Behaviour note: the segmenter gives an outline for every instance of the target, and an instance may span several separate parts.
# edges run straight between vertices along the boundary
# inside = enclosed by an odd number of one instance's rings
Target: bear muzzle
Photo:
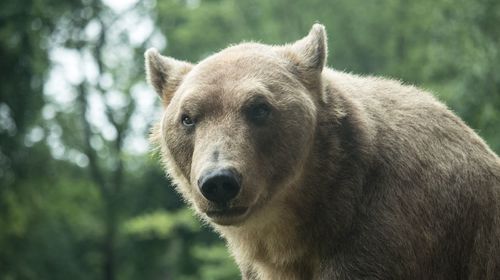
[[[238,221],[244,218],[248,212],[249,208],[245,206],[234,205],[235,200],[241,192],[242,186],[242,177],[237,171],[231,168],[226,168],[222,169],[210,170],[203,173],[198,180],[198,188],[205,199],[210,202],[210,207],[203,212],[214,222],[218,224],[225,225],[233,224]]]

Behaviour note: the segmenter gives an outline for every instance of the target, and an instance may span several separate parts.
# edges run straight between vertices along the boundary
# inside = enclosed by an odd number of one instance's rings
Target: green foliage
[[[236,279],[240,276],[239,270],[235,266],[232,260],[227,252],[228,249],[222,246],[218,245],[213,245],[209,246],[203,245],[195,245],[192,249],[193,256],[197,262],[201,264],[199,278],[197,279],[216,280],[225,280]]]
[[[134,236],[140,239],[163,238],[169,237],[174,229],[178,227],[184,227],[191,231],[195,231],[200,225],[193,218],[193,213],[187,209],[183,209],[173,213],[162,211],[157,211],[153,213],[144,214],[129,220],[124,224],[124,233]]]
[[[495,0],[459,1],[443,0],[432,1],[378,0],[374,1],[276,0],[185,0],[139,1],[128,9],[117,11],[98,0],[70,1],[38,0],[8,0],[0,8],[0,209],[0,280],[21,279],[238,279],[239,273],[224,244],[216,234],[199,222],[165,178],[158,161],[145,152],[133,152],[127,149],[135,139],[145,139],[148,129],[139,125],[155,120],[151,111],[140,112],[140,101],[154,92],[144,93],[143,52],[148,46],[161,47],[162,37],[166,43],[162,53],[195,62],[230,44],[245,40],[257,40],[273,44],[289,42],[303,36],[316,20],[326,25],[329,37],[329,65],[337,69],[356,73],[388,76],[429,89],[443,100],[483,137],[496,152],[500,152],[500,76],[496,73],[500,60],[500,2]],[[86,62],[76,70],[85,74],[79,80],[65,81],[65,76],[50,77],[49,73],[62,62],[50,54],[57,48],[69,51]],[[124,26],[134,26],[137,19],[151,21],[153,31],[138,42]],[[100,115],[94,118],[96,99],[101,100]],[[55,92],[49,92],[49,83],[60,85]],[[94,66],[94,76],[84,72]]]

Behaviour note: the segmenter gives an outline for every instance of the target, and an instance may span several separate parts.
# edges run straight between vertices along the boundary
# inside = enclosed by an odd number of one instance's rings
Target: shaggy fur
[[[327,45],[324,27],[316,23],[306,37],[290,45],[280,46],[246,43],[230,47],[194,65],[161,56],[154,50],[146,51],[146,66],[149,80],[164,102],[164,117],[153,132],[153,142],[160,147],[166,169],[179,191],[202,219],[207,221],[224,237],[242,272],[244,279],[500,279],[500,160],[476,134],[442,104],[425,91],[390,80],[342,73],[325,67]],[[201,173],[218,168],[232,168],[242,175],[242,189],[228,207],[246,207],[248,211],[238,216],[210,218],[206,213],[219,207],[203,197],[197,184]],[[265,124],[256,125],[248,121],[245,111],[262,102],[271,109]],[[182,119],[188,115],[196,124],[192,127],[182,126]]]

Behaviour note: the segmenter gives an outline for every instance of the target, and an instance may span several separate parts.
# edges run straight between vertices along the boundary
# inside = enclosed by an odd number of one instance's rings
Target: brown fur
[[[500,279],[500,160],[475,133],[443,105],[426,92],[391,80],[347,74],[324,67],[327,46],[324,27],[317,24],[306,37],[291,45],[275,46],[247,43],[228,48],[195,65],[160,56],[154,49],[145,53],[148,78],[165,104],[165,115],[153,133],[154,142],[160,147],[167,172],[187,202],[226,239],[245,279]],[[218,220],[207,217],[204,213],[217,207],[202,196],[196,182],[202,172],[221,167],[230,167],[242,174],[242,190],[231,203],[231,207],[250,207],[242,216]],[[265,101],[273,108],[267,122],[259,126],[249,123],[243,112],[256,100]],[[195,128],[186,128],[180,123],[184,113],[195,119]]]

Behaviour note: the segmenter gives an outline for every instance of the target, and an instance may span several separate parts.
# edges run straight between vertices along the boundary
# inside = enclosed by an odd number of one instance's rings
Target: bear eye
[[[181,117],[181,121],[183,125],[187,127],[191,127],[194,126],[195,123],[193,119],[189,116],[185,114],[184,113]]]
[[[269,105],[265,103],[260,103],[250,106],[247,110],[247,116],[249,120],[257,124],[263,124],[268,118],[271,112],[271,109]]]

